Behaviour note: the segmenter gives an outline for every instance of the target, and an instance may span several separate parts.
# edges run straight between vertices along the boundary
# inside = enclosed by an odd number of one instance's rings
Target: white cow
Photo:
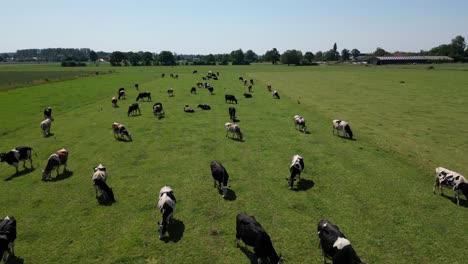
[[[47,137],[50,133],[51,126],[52,120],[51,118],[47,118],[41,122],[40,125],[41,128],[43,133],[44,137]]]

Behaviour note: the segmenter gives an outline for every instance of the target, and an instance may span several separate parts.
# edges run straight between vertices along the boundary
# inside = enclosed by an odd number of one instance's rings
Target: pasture
[[[33,263],[256,263],[252,251],[244,251],[235,247],[235,215],[242,211],[255,216],[269,234],[276,250],[290,263],[323,263],[316,230],[319,219],[327,219],[339,226],[363,261],[370,263],[466,263],[468,203],[463,195],[460,207],[452,203],[452,190],[445,190],[446,197],[432,194],[435,167],[444,166],[468,176],[468,165],[466,161],[468,121],[468,78],[466,67],[458,65],[436,65],[433,71],[423,66],[385,67],[341,66],[295,67],[264,65],[247,66],[125,67],[120,68],[88,67],[72,71],[114,71],[113,73],[0,91],[1,119],[0,150],[4,152],[21,145],[31,146],[38,156],[33,156],[34,169],[18,174],[6,163],[0,163],[0,183],[1,216],[12,215],[18,220],[18,236],[15,247],[16,262]],[[177,199],[173,226],[169,227],[170,239],[163,241],[158,239],[157,223],[162,217],[156,206],[159,189],[170,184]],[[98,206],[91,181],[92,169],[101,162],[108,168],[108,185],[113,188],[117,202],[109,206]],[[62,147],[69,150],[68,173],[56,180],[41,182],[41,173],[49,155]],[[230,174],[231,200],[224,200],[214,188],[209,166],[212,160],[219,160]],[[225,93],[237,96],[237,115],[244,138],[243,142],[226,138],[224,124],[229,121],[228,104],[223,101]],[[299,190],[289,190],[287,180],[291,159],[297,153],[304,158],[305,168]],[[332,135],[332,119],[343,119],[351,124],[356,140],[348,140]],[[135,82],[141,91],[151,92],[152,102],[140,102],[141,116],[127,117],[128,106],[136,100]],[[221,73],[218,81],[208,80],[214,88],[214,96],[204,88],[191,95],[190,90],[210,70]],[[52,137],[43,137],[38,124],[43,120],[43,108],[53,107]],[[132,135],[132,143],[114,140],[111,126],[114,121],[124,124]],[[308,135],[295,130],[292,116],[301,114],[307,122]],[[110,101],[120,87],[126,87],[127,99],[118,101],[119,108],[113,108]],[[251,98],[243,98],[248,89],[238,79],[239,75],[255,81]],[[155,102],[162,102],[166,115],[160,120],[150,111]],[[0,77],[8,79],[11,73],[21,74],[23,68],[2,66]],[[265,87],[269,82],[282,97],[276,101]],[[37,66],[36,71],[64,70],[58,66]],[[209,104],[212,110],[203,111],[195,107],[199,104]],[[184,113],[183,108],[187,103],[196,113]],[[173,87],[175,96],[168,97],[166,90]],[[170,73],[179,74],[179,79],[169,78]]]

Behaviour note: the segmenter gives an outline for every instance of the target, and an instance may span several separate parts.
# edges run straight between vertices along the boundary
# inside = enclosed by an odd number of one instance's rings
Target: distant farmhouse
[[[433,63],[449,63],[455,60],[447,56],[386,56],[382,57],[374,56],[369,57],[358,57],[358,61],[376,65],[395,64],[412,64]]]

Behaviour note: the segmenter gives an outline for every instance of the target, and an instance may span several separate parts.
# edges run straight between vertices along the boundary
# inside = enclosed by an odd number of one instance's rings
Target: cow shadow
[[[134,114],[127,116],[130,117],[138,117],[142,115],[141,113],[139,114]]]
[[[299,181],[296,189],[293,190],[298,191],[305,191],[310,189],[314,187],[315,184],[314,181],[306,179],[301,178]]]
[[[167,230],[168,236],[163,238],[162,240],[166,243],[171,242],[176,243],[182,239],[184,231],[185,231],[185,226],[183,222],[177,219],[173,218],[170,223],[167,227]]]
[[[227,188],[226,194],[224,198],[224,199],[228,201],[232,201],[236,200],[237,197],[235,192],[229,188]],[[221,195],[222,195],[222,190],[218,190]]]
[[[132,140],[125,138],[116,138],[117,141],[124,142],[131,142]]]
[[[242,140],[238,138],[230,137],[228,138],[230,139],[237,142],[244,142],[243,138]]]
[[[46,138],[56,135],[54,133],[50,133],[45,136],[43,137]]]
[[[339,135],[337,136],[343,139],[345,139],[351,141],[356,141],[356,139],[354,138],[350,138],[345,136]]]
[[[13,179],[30,173],[34,171],[36,169],[33,167],[31,168],[25,168],[24,170],[16,172],[12,175],[9,177],[3,180],[5,181],[9,181]]]
[[[247,248],[247,246],[243,246],[245,247],[240,247],[241,251],[247,256],[250,261],[251,264],[257,264],[257,259],[254,253]]]
[[[99,205],[108,206],[110,206],[117,201],[113,200],[115,201],[108,199],[107,199],[103,196],[105,195],[101,195],[97,197],[97,202],[98,200]]]
[[[24,259],[21,258],[17,256],[12,256],[10,254],[6,262],[4,263],[7,264],[22,264],[24,263]]]
[[[48,179],[47,181],[51,182],[55,182],[64,180],[70,178],[72,175],[73,177],[73,172],[68,170],[66,170],[66,171],[61,174],[60,174],[55,177]]]
[[[452,196],[450,196],[443,194],[440,195],[444,197],[444,198],[449,199],[452,203],[456,205],[456,199]],[[459,198],[459,200],[460,206],[464,206],[462,207],[468,208],[468,200],[463,200]],[[468,199],[468,197],[465,198]]]

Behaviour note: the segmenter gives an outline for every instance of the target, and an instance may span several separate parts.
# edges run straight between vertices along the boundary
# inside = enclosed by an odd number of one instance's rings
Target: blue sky
[[[97,51],[143,51],[158,52],[167,50],[182,54],[228,53],[239,48],[246,50],[251,49],[259,55],[275,47],[282,53],[288,49],[316,52],[330,50],[336,41],[339,50],[356,48],[363,52],[372,52],[379,46],[388,51],[413,51],[426,50],[441,44],[449,43],[454,36],[461,35],[468,40],[468,0],[425,1],[421,0],[394,1],[373,0],[336,0],[332,1],[296,0],[285,1],[275,0],[220,0],[214,1],[160,0],[93,0],[68,1],[64,0],[0,0],[0,52],[12,52],[19,49],[36,48],[90,48]]]

